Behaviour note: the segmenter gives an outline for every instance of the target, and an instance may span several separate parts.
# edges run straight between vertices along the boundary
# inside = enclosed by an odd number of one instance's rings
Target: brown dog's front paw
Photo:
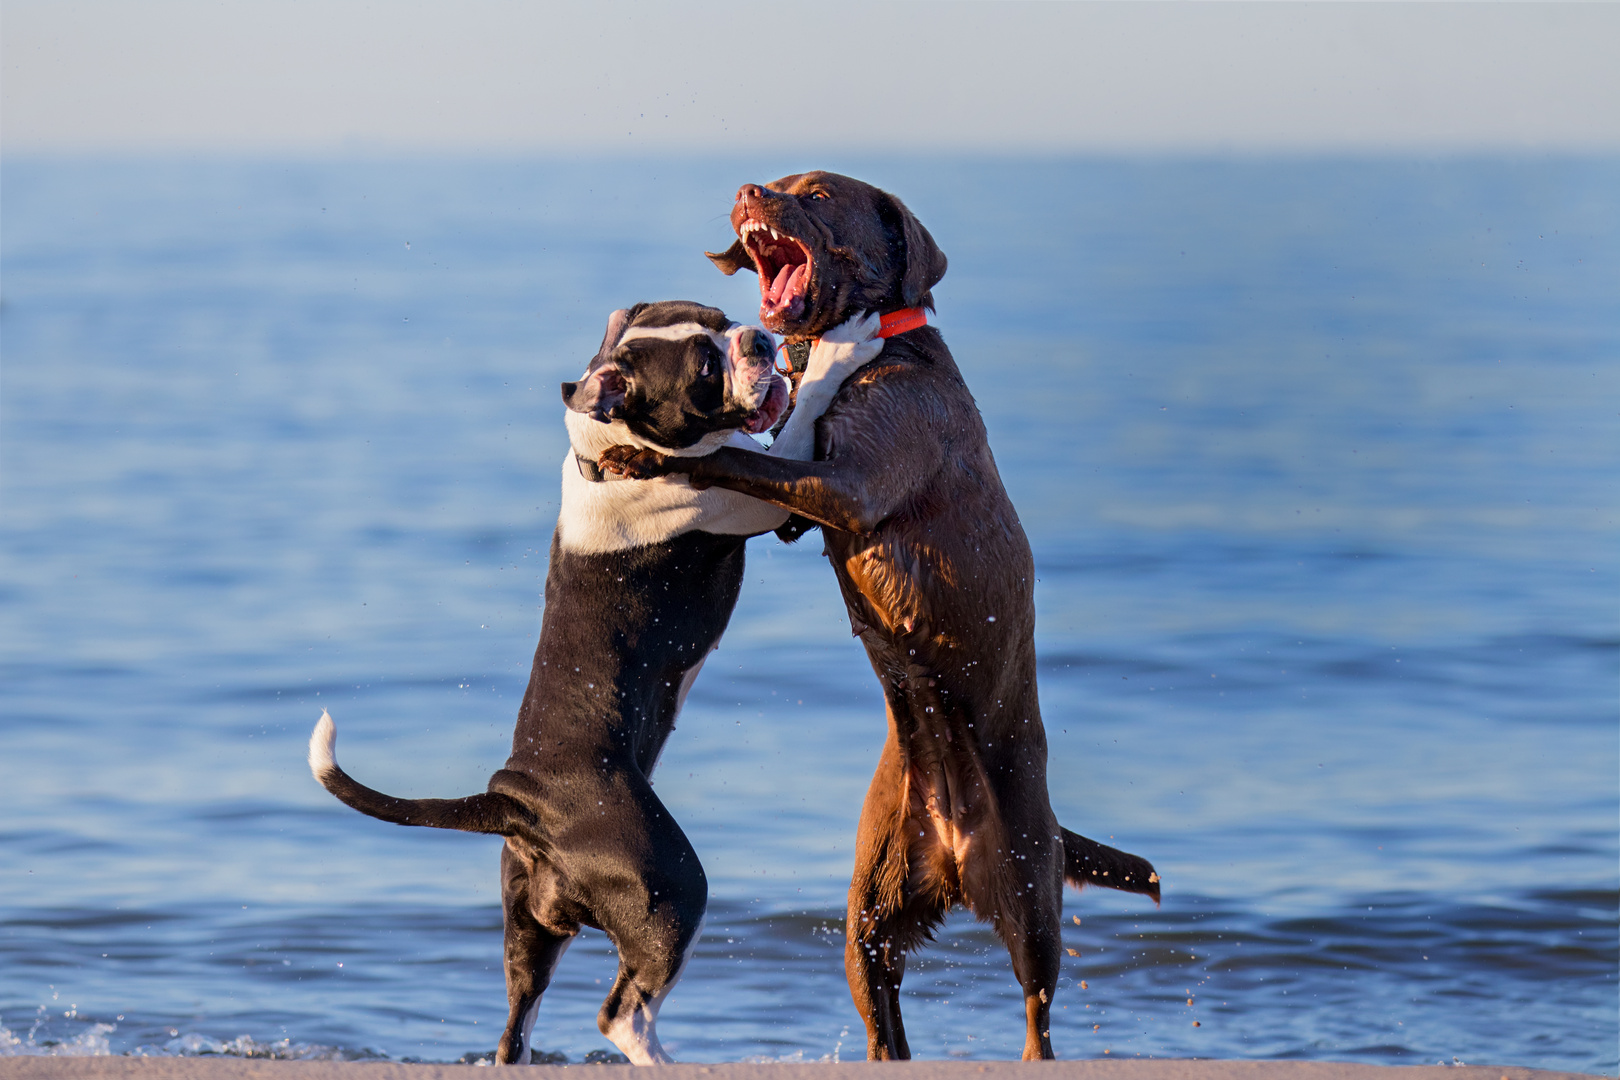
[[[599,457],[598,465],[603,470],[633,479],[645,480],[667,475],[674,471],[669,465],[671,459],[656,451],[647,448],[624,445],[617,445],[604,450]]]

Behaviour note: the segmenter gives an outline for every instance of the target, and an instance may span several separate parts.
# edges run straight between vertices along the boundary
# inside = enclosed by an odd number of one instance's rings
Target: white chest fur
[[[730,535],[754,535],[772,530],[786,521],[787,511],[755,499],[720,488],[694,490],[684,477],[667,477],[644,481],[611,479],[593,483],[583,478],[573,449],[562,462],[562,507],[558,524],[560,544],[569,550],[584,553],[604,553],[657,543],[693,530]],[[571,412],[568,417],[570,429],[577,423],[618,430],[616,442],[635,445],[638,441],[620,423],[605,425]],[[724,444],[761,451],[759,445],[743,433],[735,433]],[[579,452],[593,461],[600,449],[595,446]]]

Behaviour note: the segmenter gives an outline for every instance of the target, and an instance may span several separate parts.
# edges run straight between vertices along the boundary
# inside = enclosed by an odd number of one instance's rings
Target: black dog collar
[[[806,340],[784,344],[783,349],[788,359],[789,369],[792,373],[803,373],[807,367],[812,341]]]

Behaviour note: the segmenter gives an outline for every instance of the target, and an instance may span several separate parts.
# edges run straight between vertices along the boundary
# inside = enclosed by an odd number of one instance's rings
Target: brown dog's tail
[[[335,724],[324,709],[310,737],[308,759],[314,778],[342,802],[367,815],[400,825],[430,827],[506,836],[521,835],[535,837],[537,821],[535,815],[519,801],[499,792],[488,792],[457,799],[404,799],[392,797],[360,784],[345,773],[334,760]]]
[[[1144,859],[1074,833],[1066,829],[1061,829],[1065,852],[1065,881],[1078,889],[1091,884],[1150,896],[1158,905],[1160,898],[1160,880],[1151,863]]]

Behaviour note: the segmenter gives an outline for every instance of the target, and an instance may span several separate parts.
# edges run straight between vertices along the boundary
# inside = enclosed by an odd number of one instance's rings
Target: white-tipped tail
[[[323,782],[323,775],[336,767],[334,754],[335,740],[335,723],[324,708],[322,714],[315,726],[309,741],[308,754],[308,761],[312,774],[318,782]]]

